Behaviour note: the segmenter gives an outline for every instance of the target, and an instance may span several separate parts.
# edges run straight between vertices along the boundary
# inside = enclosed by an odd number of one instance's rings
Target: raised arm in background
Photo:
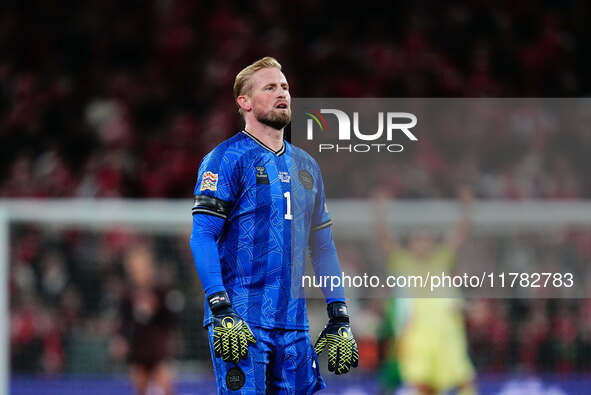
[[[460,248],[466,239],[468,234],[470,224],[470,220],[473,202],[473,193],[470,187],[463,185],[458,188],[457,196],[460,203],[460,220],[453,231],[449,233],[444,243],[455,252]]]
[[[389,216],[389,203],[393,200],[393,196],[389,196],[383,191],[378,191],[373,198],[373,208],[375,219],[375,228],[378,239],[378,244],[381,251],[384,256],[389,256],[398,246],[395,238],[392,233],[388,224]]]

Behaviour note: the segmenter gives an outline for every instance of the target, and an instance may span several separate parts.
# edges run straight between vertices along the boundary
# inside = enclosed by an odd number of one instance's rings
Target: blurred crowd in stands
[[[10,277],[10,334],[12,370],[17,373],[100,373],[121,371],[127,362],[134,362],[139,358],[150,361],[154,350],[159,354],[153,358],[161,359],[170,356],[206,359],[208,351],[205,331],[201,330],[202,305],[195,301],[203,301],[190,255],[181,238],[151,237],[116,228],[106,232],[96,233],[75,229],[54,231],[33,224],[13,227],[11,234],[12,249]],[[149,339],[140,339],[144,332]],[[139,340],[141,347],[133,347]],[[187,305],[186,297],[193,301]]]
[[[209,366],[209,351],[202,321],[203,296],[184,236],[152,236],[119,229],[96,233],[81,229],[57,230],[33,224],[13,226],[11,232],[12,251],[10,276],[11,314],[10,322],[11,364],[14,373],[109,373],[122,371],[131,351],[125,341],[125,315],[123,310],[128,292],[133,285],[129,268],[138,245],[143,252],[140,256],[152,261],[157,271],[158,286],[169,291],[165,298],[168,311],[178,316],[171,355],[177,360],[189,364],[192,373],[203,371]],[[591,370],[591,300],[529,299],[466,299],[464,308],[470,355],[479,373],[527,372],[532,373],[549,372],[568,373]],[[591,240],[588,232],[568,230],[563,235],[556,232],[553,243],[548,241],[548,232],[525,233],[517,244],[512,236],[472,237],[459,256],[457,265],[470,265],[474,262],[488,262],[489,267],[519,269],[538,268],[542,263],[573,272],[577,281],[590,277],[587,262],[591,259]],[[351,313],[355,318],[354,329],[359,342],[362,361],[360,371],[373,373],[380,362],[378,335],[384,298],[377,299],[359,289],[347,289]],[[385,267],[383,258],[376,255],[373,241],[336,240],[342,266],[346,273],[382,273]],[[311,334],[321,330],[325,314],[324,301],[320,298],[310,300]]]
[[[579,97],[591,92],[589,6],[582,1],[458,2],[443,4],[429,1],[364,4],[351,19],[349,8],[307,0],[284,3],[261,0],[247,3],[175,1],[105,1],[75,2],[63,7],[31,7],[20,2],[8,2],[0,16],[0,44],[4,50],[0,62],[0,197],[190,197],[199,160],[209,149],[242,128],[231,93],[234,76],[242,67],[265,55],[275,56],[283,64],[294,97]],[[512,135],[493,132],[468,145],[459,131],[446,131],[443,145],[424,140],[396,175],[400,178],[394,188],[398,197],[452,197],[448,187],[466,172],[483,182],[475,191],[480,198],[574,198],[591,196],[591,187],[582,167],[591,146],[589,133],[572,133],[568,125],[527,136],[517,145]],[[337,177],[339,169],[326,168],[324,178]],[[347,194],[364,196],[366,189],[361,185]],[[342,188],[330,191],[338,198]],[[495,161],[486,160],[493,152]]]

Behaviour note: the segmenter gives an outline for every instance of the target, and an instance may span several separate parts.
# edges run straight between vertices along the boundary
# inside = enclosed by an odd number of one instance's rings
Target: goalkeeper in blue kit
[[[206,294],[204,325],[207,329],[218,392],[222,394],[310,394],[326,387],[320,374],[317,355],[326,350],[329,370],[342,375],[358,365],[358,349],[350,328],[343,287],[333,290],[323,289],[326,300],[329,321],[313,346],[309,336],[306,303],[300,291],[305,259],[309,252],[316,274],[325,276],[342,275],[330,227],[332,222],[326,208],[323,180],[317,163],[307,153],[283,140],[283,130],[291,119],[291,99],[287,81],[278,62],[273,58],[265,57],[243,69],[235,78],[234,97],[245,122],[244,129],[214,148],[201,162],[194,194],[191,247],[198,273]]]

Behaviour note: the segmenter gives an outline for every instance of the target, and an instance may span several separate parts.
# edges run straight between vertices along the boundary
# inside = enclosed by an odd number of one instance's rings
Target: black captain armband
[[[232,204],[216,198],[204,195],[195,195],[194,199],[194,203],[192,209],[192,214],[207,214],[219,217],[227,220],[229,214],[232,207]]]
[[[330,219],[326,221],[311,228],[311,231],[315,231],[326,228],[327,227],[332,226],[333,222]]]

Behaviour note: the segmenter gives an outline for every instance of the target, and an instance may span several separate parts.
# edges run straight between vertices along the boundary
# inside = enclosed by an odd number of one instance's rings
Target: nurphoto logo
[[[359,112],[353,112],[352,118],[344,111],[337,109],[321,109],[317,111],[307,112],[307,140],[314,140],[314,129],[319,129],[321,133],[328,133],[328,124],[323,114],[330,114],[335,116],[338,124],[338,144],[322,143],[318,145],[319,152],[331,151],[338,152],[401,152],[405,149],[402,144],[392,143],[393,137],[402,133],[409,141],[418,141],[418,138],[410,130],[417,125],[417,118],[414,114],[406,112],[377,112],[378,123],[377,131],[360,131]],[[341,144],[343,143],[352,141],[360,141],[372,143]]]

